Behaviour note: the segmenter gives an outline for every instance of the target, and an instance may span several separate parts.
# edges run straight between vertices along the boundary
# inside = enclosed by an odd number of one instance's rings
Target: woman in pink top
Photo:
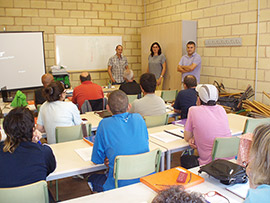
[[[195,90],[198,92],[199,98],[197,102],[197,106],[194,106],[189,109],[187,121],[185,125],[184,139],[188,142],[191,147],[197,149],[199,154],[199,164],[201,165],[206,164],[211,162],[212,160],[211,154],[214,141],[216,137],[227,137],[231,136],[228,120],[226,113],[223,107],[215,104],[218,99],[218,92],[215,86],[207,84],[205,85],[198,85]]]

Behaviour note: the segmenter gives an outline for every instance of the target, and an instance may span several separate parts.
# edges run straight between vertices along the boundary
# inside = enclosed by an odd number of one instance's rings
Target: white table
[[[92,131],[96,131],[99,124],[99,123],[102,119],[99,115],[93,112],[86,112],[85,114],[81,114],[80,117],[83,119],[87,119],[87,122],[90,123],[91,123],[91,125]]]
[[[55,171],[48,176],[46,180],[49,181],[64,178],[86,173],[98,171],[106,168],[107,167],[103,164],[99,164],[97,165],[90,161],[85,161],[79,156],[75,150],[76,149],[85,148],[90,147],[88,148],[93,148],[83,140],[75,140],[77,141],[63,142],[64,143],[51,144],[50,146],[52,149],[56,159],[57,164],[56,169]],[[164,159],[167,149],[153,143],[149,142],[149,146],[150,150],[153,150],[158,148],[162,151],[161,164],[161,170],[164,170],[164,163],[165,163]],[[89,154],[89,157],[91,157],[91,154]]]
[[[228,115],[227,113],[229,124],[229,126],[232,132],[233,137],[234,136],[241,135],[243,133],[245,125],[247,119],[254,119],[252,118],[236,114],[229,113]]]
[[[167,163],[167,169],[170,169],[171,165],[171,154],[177,152],[182,151],[189,148],[189,144],[183,139],[181,139],[171,142],[167,143],[163,142],[162,141],[152,137],[149,134],[149,140],[154,143],[158,145],[167,149],[166,161]],[[165,130],[173,130],[171,129],[181,128],[183,131],[183,127],[175,126],[177,125],[169,124],[171,125],[157,126],[159,127],[148,128],[148,133],[150,134],[164,131]]]
[[[131,185],[111,190],[104,192],[89,195],[69,200],[63,202],[68,203],[74,203],[78,202],[82,203],[86,202],[97,203],[103,202],[122,203],[126,203],[151,202],[157,193],[147,186],[142,183],[138,183]],[[203,173],[201,177],[205,178],[205,182],[187,189],[187,191],[194,191],[202,193],[206,193],[210,191],[216,191],[220,193],[229,199],[231,203],[236,203],[243,202],[243,199],[226,190],[226,185],[221,184],[218,180]],[[191,169],[192,172],[196,174],[200,167],[195,167],[197,168]],[[221,203],[221,201],[217,202]]]
[[[106,169],[106,167],[104,164],[100,164],[96,165],[93,162],[89,161],[84,161],[75,151],[75,149],[91,147],[91,146],[84,141],[82,140],[75,140],[77,141],[63,142],[64,143],[51,144],[50,146],[52,149],[56,159],[57,164],[56,169],[55,171],[48,176],[46,180],[49,181],[68,177],[81,174],[97,171],[99,170]],[[91,154],[88,155],[91,156]]]

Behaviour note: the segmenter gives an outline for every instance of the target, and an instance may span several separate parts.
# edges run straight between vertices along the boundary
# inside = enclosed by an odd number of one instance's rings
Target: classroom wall
[[[250,83],[254,88],[255,66],[257,18],[257,0],[0,0],[0,31],[5,27],[7,31],[27,31],[32,30],[45,32],[45,52],[47,68],[55,64],[54,41],[54,34],[109,34],[122,35],[123,39],[124,53],[127,57],[131,68],[135,70],[135,76],[137,77],[141,74],[140,55],[140,28],[144,25],[151,25],[183,20],[198,20],[198,52],[202,57],[202,66],[201,81],[205,83],[211,83],[215,80],[223,82],[226,88],[230,92],[234,92],[243,91]],[[260,34],[258,84],[258,89],[257,100],[270,105],[270,100],[262,94],[262,91],[270,92],[270,66],[270,0],[261,0]],[[232,37],[241,37],[243,44],[241,47],[223,47],[211,48],[203,46],[205,39],[218,38],[230,38]],[[94,81],[101,85],[105,85],[108,81],[108,75],[106,71],[103,72],[94,72],[92,75]],[[79,73],[72,73],[71,78],[73,87],[79,84]]]
[[[123,45],[124,49],[123,54],[128,57],[129,67],[133,69],[136,79],[141,73],[141,67],[140,62],[141,58],[140,41],[140,27],[142,26],[143,12],[143,0],[0,0],[0,30],[3,31],[4,27],[8,31],[44,31],[46,67],[47,69],[55,64],[54,34],[67,34],[82,35],[86,34],[93,35],[122,35],[123,39]],[[107,85],[109,78],[107,71],[96,71],[91,74],[92,80],[100,85]],[[71,82],[73,87],[79,85],[79,73],[71,73]]]
[[[215,80],[223,83],[228,91],[233,92],[238,92],[244,90],[250,83],[254,88],[255,74],[255,66],[257,18],[257,0],[146,0],[146,19],[143,24],[150,25],[182,20],[198,20],[198,47],[197,51],[202,57],[202,62],[201,83],[211,83]],[[261,0],[260,26],[260,30],[258,76],[258,89],[257,100],[262,101],[267,104],[270,104],[270,99],[262,94],[263,90],[270,93],[270,37],[270,0]],[[203,42],[207,39],[226,38],[232,38],[235,37],[242,37],[242,47],[205,47]]]

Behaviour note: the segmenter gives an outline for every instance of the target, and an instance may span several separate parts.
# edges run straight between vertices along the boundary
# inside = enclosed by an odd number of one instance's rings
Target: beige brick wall
[[[253,0],[233,0],[229,1],[219,0],[153,0],[146,0],[146,11],[145,15],[146,19],[143,23],[150,25],[164,23],[165,19],[169,22],[179,20],[194,20],[198,22],[198,52],[202,58],[202,62],[201,83],[211,83],[215,80],[223,83],[229,92],[236,92],[243,91],[250,83],[254,88],[255,80],[255,68],[257,21],[257,1]],[[270,99],[264,96],[261,92],[264,90],[270,93],[270,25],[270,0],[261,0],[260,11],[260,32],[258,74],[258,89],[257,100],[270,104]],[[206,39],[219,38],[232,38],[235,37],[242,37],[242,47],[205,47],[204,42]]]
[[[6,31],[44,31],[46,69],[55,64],[54,37],[55,34],[71,34],[82,35],[86,34],[103,35],[121,35],[123,38],[123,45],[124,49],[123,54],[127,56],[129,65],[134,71],[136,78],[141,74],[140,55],[140,27],[142,26],[143,14],[143,0],[57,0],[0,0],[0,30],[2,31],[5,26]],[[109,79],[107,71],[92,72],[92,80],[100,85],[104,85],[108,84]],[[71,82],[73,87],[79,85],[79,72],[71,73]],[[29,96],[30,100],[33,97]]]
[[[146,25],[151,25],[181,20],[196,20],[198,23],[198,52],[202,57],[202,63],[201,82],[206,83],[211,83],[215,80],[223,82],[228,91],[233,92],[243,91],[249,83],[254,87],[255,67],[257,20],[257,1],[253,0],[145,0],[27,0],[0,0],[0,31],[5,27],[7,31],[22,31],[37,30],[44,31],[46,64],[47,68],[55,64],[54,49],[54,34],[76,34],[123,35],[123,40],[124,54],[128,57],[129,65],[134,71],[137,78],[141,75],[140,52],[140,27]],[[258,100],[270,105],[270,100],[261,94],[263,90],[268,91],[270,79],[270,58],[270,0],[261,0],[260,31],[258,74]],[[204,47],[204,40],[211,38],[230,38],[232,37],[241,37],[243,42],[242,47]],[[93,81],[101,85],[107,84],[108,78],[106,71],[92,73]],[[79,84],[79,73],[71,73],[71,79],[73,87]]]

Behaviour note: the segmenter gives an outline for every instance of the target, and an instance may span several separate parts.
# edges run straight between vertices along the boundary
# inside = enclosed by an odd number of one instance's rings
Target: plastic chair
[[[240,138],[236,136],[232,136],[234,137],[224,137],[216,138],[213,145],[212,154],[212,160],[214,160],[217,158],[224,158],[236,156],[238,153]]]
[[[56,143],[67,142],[69,141],[78,140],[83,138],[83,134],[82,125],[77,125],[75,126],[70,126],[60,127],[56,127]],[[91,124],[86,124],[87,135],[90,136],[91,136]],[[58,180],[56,180],[56,201],[58,201]]]
[[[162,90],[161,94],[161,98],[166,102],[170,102],[174,101],[177,95],[177,90]]]
[[[149,152],[135,155],[126,155],[116,156],[114,164],[114,175],[113,173],[115,180],[115,187],[118,188],[118,180],[127,180],[139,178],[151,174],[149,173],[158,172],[159,170],[161,155],[161,150],[157,149],[154,150]]]
[[[41,105],[42,104],[37,104],[36,109],[37,109],[37,113],[39,113]]]
[[[60,127],[56,127],[56,143],[66,142],[69,141],[78,140],[83,138],[83,132],[82,127],[81,125],[78,125],[74,126],[70,126]],[[91,124],[86,124],[87,136],[91,136]]]
[[[138,98],[138,95],[127,95],[129,103],[131,103]]]
[[[168,123],[168,115],[166,112],[165,114],[154,116],[144,116],[144,118],[147,128],[155,127],[158,126],[167,125]]]
[[[259,119],[260,118],[256,119],[247,119],[246,122],[244,130],[244,134],[247,133],[253,133],[253,132],[257,126],[264,124],[270,124],[270,118],[263,118]]]
[[[47,182],[43,180],[35,183],[30,184],[18,187],[4,188],[0,188],[0,202],[4,202],[21,203],[37,202],[42,203],[49,203],[49,198],[48,193]]]

